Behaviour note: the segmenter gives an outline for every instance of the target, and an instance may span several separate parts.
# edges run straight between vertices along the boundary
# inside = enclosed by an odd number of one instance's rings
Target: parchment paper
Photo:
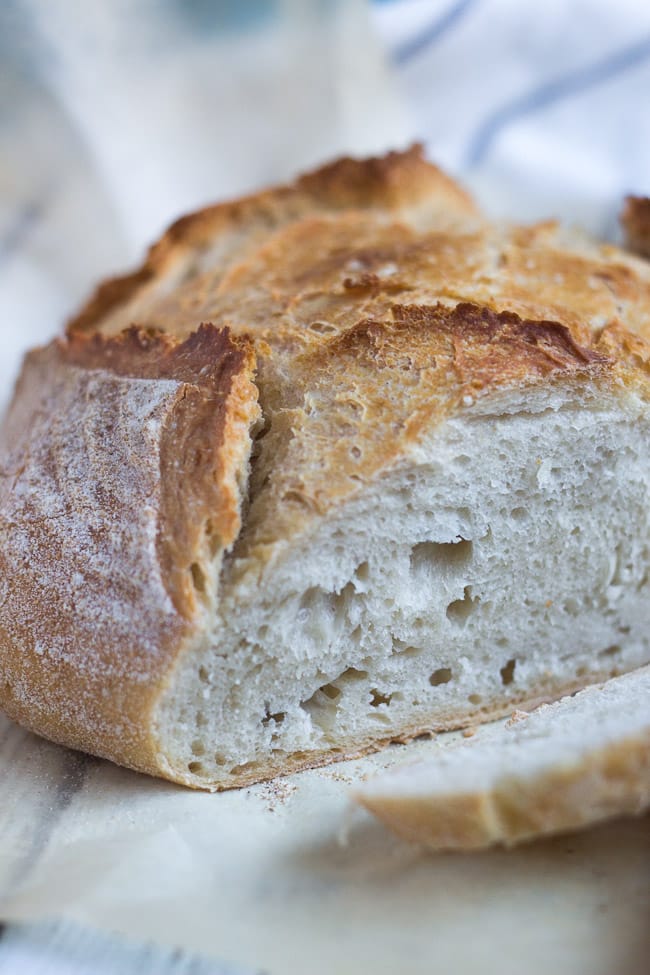
[[[319,975],[332,972],[418,975],[448,973],[647,975],[650,952],[650,820],[646,818],[612,823],[584,833],[536,843],[514,850],[468,855],[432,855],[400,842],[349,801],[353,782],[378,768],[419,757],[455,738],[451,735],[390,748],[377,756],[306,772],[269,784],[213,795],[189,792],[41,741],[3,719],[0,725],[0,916],[6,919],[67,918],[201,952],[277,975]]]

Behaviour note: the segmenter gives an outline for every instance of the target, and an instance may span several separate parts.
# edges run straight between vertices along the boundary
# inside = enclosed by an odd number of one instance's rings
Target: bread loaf
[[[650,661],[649,399],[650,268],[645,262],[547,224],[508,228],[490,225],[463,192],[415,149],[364,162],[344,159],[281,188],[185,217],[170,229],[137,272],[102,285],[59,341],[28,356],[0,437],[0,704],[15,720],[56,741],[195,787],[226,788],[373,750],[388,741],[483,720],[636,667]]]
[[[650,198],[646,197],[627,196],[621,218],[621,222],[624,230],[626,246],[632,251],[646,258],[650,258]]]
[[[401,836],[436,850],[473,849],[499,844],[509,846],[538,837],[573,830],[617,816],[641,813],[650,806],[650,668],[646,667],[550,705],[544,705],[530,715],[519,713],[490,738],[438,749],[436,757],[386,772],[358,788],[355,798]]]

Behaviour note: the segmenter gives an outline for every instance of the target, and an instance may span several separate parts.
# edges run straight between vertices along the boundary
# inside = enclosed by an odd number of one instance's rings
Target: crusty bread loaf
[[[633,252],[646,258],[650,258],[650,197],[627,196],[621,218],[621,222],[625,237],[626,246]]]
[[[543,707],[529,715],[519,712],[490,738],[440,748],[435,757],[381,774],[356,790],[356,799],[402,837],[437,850],[474,849],[499,844],[509,846],[541,836],[573,830],[621,815],[639,814],[650,806],[650,668],[646,667]]]
[[[415,150],[372,161],[343,160],[285,187],[182,219],[154,246],[139,272],[104,285],[70,325],[66,338],[28,355],[0,441],[0,704],[17,720],[53,739],[195,787],[225,788],[377,748],[382,742],[506,713],[516,703],[543,700],[650,661],[649,394],[650,268],[642,261],[545,224],[523,228],[490,227],[463,192]]]

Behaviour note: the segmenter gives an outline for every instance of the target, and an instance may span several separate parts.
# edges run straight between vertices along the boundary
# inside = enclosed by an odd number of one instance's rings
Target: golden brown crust
[[[628,196],[625,201],[624,207],[621,217],[621,223],[624,231],[626,246],[632,251],[642,257],[650,258],[650,198],[646,197]]]
[[[342,158],[300,177],[293,185],[269,189],[244,198],[206,208],[178,219],[150,249],[144,265],[134,272],[110,279],[101,284],[68,326],[70,332],[91,329],[121,307],[181,258],[184,266],[179,271],[179,282],[195,276],[194,266],[216,240],[222,240],[218,254],[213,253],[208,266],[213,285],[218,282],[220,266],[226,267],[243,256],[279,228],[311,213],[340,211],[347,208],[389,211],[424,205],[439,211],[442,222],[449,223],[451,219],[477,219],[477,211],[470,196],[436,167],[425,161],[421,144],[415,144],[405,152],[391,152],[385,156],[365,159]],[[136,319],[121,323],[121,328],[134,323]]]
[[[0,702],[9,715],[48,737],[143,770],[162,774],[165,758],[158,753],[150,715],[178,655],[201,637],[207,595],[196,586],[204,563],[230,544],[239,530],[238,478],[250,444],[246,427],[239,430],[239,454],[230,427],[237,415],[250,425],[257,417],[256,390],[251,380],[255,360],[249,343],[205,325],[187,343],[132,330],[118,339],[78,338],[30,353],[2,433],[0,481],[0,586],[3,611],[0,626]]]
[[[476,216],[476,211],[471,197],[443,172],[424,159],[423,146],[417,142],[404,152],[393,151],[381,156],[362,159],[342,157],[315,171],[302,175],[296,185],[317,203],[318,208],[351,209],[379,207],[383,209],[398,209],[402,207],[441,201],[447,213],[457,210],[460,215]]]
[[[650,806],[650,727],[643,732],[586,752],[581,762],[565,765],[560,763],[537,776],[498,782],[492,790],[430,796],[415,801],[407,796],[383,796],[378,798],[358,792],[357,800],[402,838],[438,850],[474,850],[496,845],[510,846],[536,838],[575,830],[618,816],[639,814]]]

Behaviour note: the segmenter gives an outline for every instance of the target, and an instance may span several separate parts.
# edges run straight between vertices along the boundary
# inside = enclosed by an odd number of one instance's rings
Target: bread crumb
[[[528,718],[529,716],[528,712],[520,710],[515,710],[512,714],[510,718],[506,723],[506,727],[511,727],[516,724]]]
[[[286,779],[281,778],[264,783],[261,790],[261,796],[269,812],[275,812],[278,805],[284,804],[297,790],[297,786]]]
[[[462,734],[464,738],[469,738],[473,737],[476,733],[476,727],[468,727],[463,730]]]

